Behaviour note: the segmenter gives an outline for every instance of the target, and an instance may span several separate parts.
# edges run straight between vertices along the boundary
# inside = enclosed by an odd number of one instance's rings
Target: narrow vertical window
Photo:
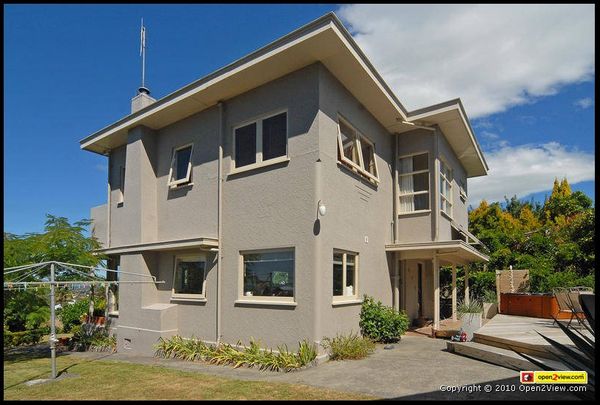
[[[446,165],[444,161],[440,160],[440,210],[452,218],[452,207],[453,203],[452,194],[452,172],[450,168]]]
[[[125,177],[125,168],[124,166],[120,166],[119,175],[119,192],[118,203],[123,203],[124,201],[124,197]]]
[[[358,256],[356,253],[334,251],[333,256],[333,292],[334,301],[341,301],[358,297],[357,284]]]
[[[400,158],[399,167],[399,213],[408,213],[429,210],[429,174],[428,153],[414,155]]]

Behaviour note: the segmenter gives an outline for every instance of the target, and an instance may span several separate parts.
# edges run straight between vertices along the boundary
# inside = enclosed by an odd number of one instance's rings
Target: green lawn
[[[376,399],[368,396],[292,384],[236,380],[196,373],[180,371],[158,366],[147,366],[114,361],[93,360],[67,355],[58,357],[57,366],[59,373],[66,369],[69,374],[77,374],[77,377],[66,378],[59,381],[26,387],[25,382],[33,379],[49,378],[50,358],[34,358],[4,359],[4,399],[61,399],[74,400],[97,399],[107,400],[130,399],[298,399]]]

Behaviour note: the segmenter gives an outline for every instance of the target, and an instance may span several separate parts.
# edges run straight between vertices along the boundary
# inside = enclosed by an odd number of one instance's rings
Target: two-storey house
[[[151,354],[157,338],[175,335],[234,343],[254,338],[269,346],[288,344],[291,348],[301,339],[319,342],[323,337],[357,330],[361,299],[365,293],[395,308],[405,310],[411,319],[430,318],[437,329],[440,321],[439,266],[459,266],[488,259],[474,247],[475,238],[467,231],[468,178],[485,175],[488,168],[459,99],[408,112],[369,62],[337,17],[332,12],[207,76],[155,101],[144,88],[133,100],[131,114],[80,141],[81,148],[108,157],[108,204],[93,208],[94,234],[100,241],[112,267],[120,267],[122,280],[136,280],[136,273],[155,276],[160,283],[126,283],[118,290],[118,350]],[[453,283],[453,308],[456,315],[456,283]]]

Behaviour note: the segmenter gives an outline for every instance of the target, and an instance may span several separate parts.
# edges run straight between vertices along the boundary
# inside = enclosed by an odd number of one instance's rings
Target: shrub
[[[375,350],[375,343],[370,339],[351,332],[348,336],[338,335],[332,339],[327,337],[323,338],[321,345],[330,352],[330,360],[337,360],[352,359],[352,360],[365,358]]]
[[[44,329],[37,329],[35,330],[31,330],[16,332],[11,332],[7,330],[4,330],[4,347],[10,347],[27,345],[31,345],[39,343],[44,333]]]
[[[362,335],[371,339],[376,342],[388,343],[398,341],[408,328],[409,322],[407,315],[403,311],[399,312],[390,307],[383,305],[380,301],[375,302],[373,298],[365,295],[363,303],[361,308],[359,325],[361,330]]]
[[[83,299],[72,304],[68,304],[63,307],[60,314],[60,319],[63,324],[63,328],[64,332],[70,332],[74,326],[82,324],[80,320],[83,315],[87,314],[89,307],[89,299]]]
[[[116,338],[108,336],[108,331],[105,327],[92,324],[85,324],[81,325],[76,325],[70,330],[73,332],[73,336],[70,342],[69,349],[72,350],[82,351],[93,350],[100,351],[109,348],[116,348]]]
[[[157,356],[168,358],[177,358],[190,361],[200,360],[219,365],[229,364],[236,368],[244,365],[248,367],[257,367],[262,370],[268,370],[277,371],[282,370],[289,371],[293,369],[297,369],[312,363],[318,354],[315,345],[304,341],[300,342],[298,352],[290,352],[286,346],[279,346],[277,351],[262,349],[258,342],[251,340],[248,347],[241,349],[229,344],[210,345],[196,339],[185,339],[180,336],[175,336],[170,339],[159,338],[159,342],[155,346]],[[237,346],[242,346],[240,341]]]
[[[486,290],[483,295],[483,302],[488,303],[497,303],[498,301],[496,292],[492,290]]]

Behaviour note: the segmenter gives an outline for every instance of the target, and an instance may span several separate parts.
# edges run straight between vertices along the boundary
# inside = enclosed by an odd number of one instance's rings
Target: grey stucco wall
[[[332,257],[334,248],[359,253],[358,292],[360,298],[364,293],[373,296],[387,305],[392,305],[392,285],[390,274],[393,262],[389,260],[384,248],[386,243],[390,243],[393,218],[393,174],[392,170],[393,148],[393,138],[379,123],[339,82],[324,66],[320,66],[319,85],[319,156],[321,160],[321,183],[319,187],[319,197],[327,206],[327,215],[320,219],[320,283],[322,287],[320,292],[321,318],[320,336],[333,336],[337,333],[347,333],[352,330],[358,331],[360,304],[333,306],[333,261]],[[374,143],[380,182],[376,187],[338,162],[337,142],[338,126],[338,114],[340,114]]]
[[[92,236],[96,238],[103,248],[107,246],[107,237],[108,205],[104,203],[104,205],[93,207],[91,210],[90,217],[92,221],[92,225],[91,232]]]
[[[223,167],[227,178],[223,185],[222,298],[222,338],[226,341],[235,343],[239,338],[247,343],[250,337],[261,338],[263,345],[272,346],[284,343],[294,348],[299,340],[306,338],[310,340],[314,339],[313,292],[314,279],[318,270],[315,266],[313,226],[315,217],[314,182],[315,162],[318,156],[318,70],[315,64],[227,101],[225,106],[224,155]],[[292,247],[295,253],[295,307],[288,306],[250,305],[235,304],[239,290],[238,276],[241,271],[239,261],[240,251]],[[289,161],[237,174],[230,174],[232,147],[233,127],[242,122],[282,108],[288,108],[288,147]]]

